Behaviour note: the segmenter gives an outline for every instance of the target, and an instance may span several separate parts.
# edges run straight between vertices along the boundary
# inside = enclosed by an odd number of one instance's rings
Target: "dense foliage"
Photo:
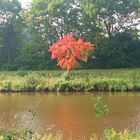
[[[91,58],[89,63],[81,62],[81,68],[91,68],[95,67],[102,68],[107,68],[136,67],[140,67],[140,43],[138,22],[139,18],[139,10],[140,0],[97,0],[99,1],[91,0],[33,0],[30,6],[26,8],[22,8],[22,7],[18,0],[1,0],[0,3],[0,69],[3,70],[34,69],[56,69],[56,60],[51,61],[51,57],[48,51],[50,45],[57,41],[65,35],[73,31],[75,39],[81,38],[80,37],[87,41],[95,44],[95,49],[92,53],[95,59],[94,60]]]
[[[52,54],[51,58],[53,59],[57,58],[58,60],[58,64],[56,64],[62,68],[67,69],[67,71],[71,70],[72,69],[77,65],[78,65],[78,60],[80,60],[86,62],[87,62],[89,55],[89,54],[93,48],[93,44],[92,44],[89,42],[84,42],[82,38],[81,38],[76,41],[74,38],[72,33],[65,35],[64,37],[58,40],[59,41],[55,43],[51,46],[50,46],[49,50]]]

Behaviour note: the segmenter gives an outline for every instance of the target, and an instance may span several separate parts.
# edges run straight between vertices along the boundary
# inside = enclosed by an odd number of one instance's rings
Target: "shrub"
[[[33,73],[26,75],[23,80],[23,90],[26,91],[34,91],[39,82],[40,79],[39,76]]]
[[[5,80],[1,82],[1,89],[0,90],[3,91],[12,91],[12,82],[8,80]]]
[[[128,90],[128,86],[125,82],[121,80],[122,81],[118,80],[113,80],[112,82],[111,80],[110,86],[110,90],[113,91],[127,91]]]
[[[61,76],[62,79],[67,80],[71,80],[72,79],[70,74],[68,72],[64,72]]]
[[[58,91],[71,91],[72,90],[70,84],[70,82],[68,81],[60,80],[54,85],[54,89]]]
[[[109,85],[107,81],[101,81],[94,84],[95,91],[96,90],[102,90],[100,91],[108,90],[109,89]]]
[[[23,76],[28,75],[28,72],[24,70],[18,70],[17,73],[18,76],[25,77]]]

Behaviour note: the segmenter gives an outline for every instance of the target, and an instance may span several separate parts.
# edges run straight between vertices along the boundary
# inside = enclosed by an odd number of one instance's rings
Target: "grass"
[[[71,71],[69,74],[64,71],[26,71],[6,72],[0,72],[0,91],[3,92],[7,91],[12,92],[41,91],[45,91],[43,92],[50,91],[86,91],[84,92],[91,91],[89,92],[96,91],[140,91],[140,69],[108,69],[100,70],[102,69],[96,70],[98,69],[94,70],[79,70]]]
[[[64,140],[63,137],[64,136],[60,133],[55,133],[57,134],[50,133],[43,135],[41,135],[34,133],[28,129],[26,130],[25,130],[21,132],[15,131],[17,130],[13,131],[8,131],[4,130],[0,132],[0,140]],[[140,132],[131,132],[127,130],[125,130],[122,132],[116,132],[116,131],[112,129],[109,129],[104,131],[104,136],[102,138],[97,136],[96,134],[92,135],[89,139],[90,140],[140,140]],[[67,140],[77,140],[72,138],[68,138]],[[82,139],[78,138],[78,140],[85,140],[85,138]],[[66,138],[64,139],[66,140]]]

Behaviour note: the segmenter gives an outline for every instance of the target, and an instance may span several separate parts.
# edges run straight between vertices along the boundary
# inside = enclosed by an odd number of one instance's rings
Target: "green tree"
[[[140,10],[139,5],[140,7],[140,1],[138,0],[100,0],[82,0],[82,7],[86,13],[92,17],[96,18],[96,21],[98,25],[104,32],[106,34],[110,37],[123,30],[128,29],[134,28],[138,25],[138,21]]]
[[[99,43],[99,47],[95,49],[95,57],[96,57],[95,61],[94,66],[101,68],[114,68],[131,67],[140,67],[140,45],[140,41],[137,34],[139,32],[135,30],[125,30],[124,32],[118,33],[113,37],[111,39],[105,38],[101,39]]]
[[[32,27],[33,30],[39,33],[43,40],[46,45],[50,45],[60,37],[70,32],[78,32],[79,24],[80,17],[78,5],[74,0],[66,0],[68,1],[60,0],[61,1],[55,0],[33,0],[31,7],[32,8],[28,10],[30,11],[25,11],[24,16],[25,14],[26,23],[28,23],[28,25]]]
[[[83,24],[85,16],[82,15],[82,11],[81,9],[80,2],[78,2],[75,0],[65,0],[67,1],[61,0],[44,0],[33,0],[30,9],[26,10],[22,13],[23,16],[25,21],[24,21],[27,26],[27,28],[30,33],[30,35],[32,35],[36,34],[35,40],[34,44],[35,42],[41,42],[36,44],[41,44],[37,47],[46,46],[46,50],[44,47],[45,58],[47,62],[48,66],[47,67],[51,66],[54,63],[51,63],[50,54],[48,54],[48,47],[53,43],[59,39],[61,37],[70,32],[73,32],[77,37],[81,36],[85,38],[89,37],[89,33],[88,36],[87,36],[84,30],[85,29],[86,31],[87,23],[89,22],[86,22],[86,24]],[[91,26],[87,28],[90,28],[94,26]],[[88,19],[87,17],[86,21]]]
[[[1,17],[0,24],[0,47],[0,61],[1,67],[3,67],[13,62],[14,59],[18,53],[19,50],[21,45],[22,35],[22,31],[21,33],[22,27],[22,20],[20,15],[21,7],[20,3],[16,0],[3,0],[1,1],[0,2],[0,19]]]

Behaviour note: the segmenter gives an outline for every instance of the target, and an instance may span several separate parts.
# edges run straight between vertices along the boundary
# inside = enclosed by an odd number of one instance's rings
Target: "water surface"
[[[13,94],[0,94],[0,128],[5,128],[11,129],[15,127],[20,128],[24,128],[29,127],[36,131],[40,133],[53,132],[61,131],[65,137],[71,136],[76,138],[76,139],[85,137],[87,138],[94,133],[101,135],[106,127],[105,121],[105,117],[98,119],[95,117],[94,106],[92,98],[96,96],[97,94],[90,93],[84,94],[63,95],[59,95],[39,93],[25,93],[23,94],[15,93]],[[104,103],[108,104],[110,110],[108,114],[109,125],[118,131],[120,131],[126,128],[132,130],[140,130],[140,93],[129,93],[125,94],[121,93],[113,94],[109,94],[103,93],[105,94],[100,94]]]

